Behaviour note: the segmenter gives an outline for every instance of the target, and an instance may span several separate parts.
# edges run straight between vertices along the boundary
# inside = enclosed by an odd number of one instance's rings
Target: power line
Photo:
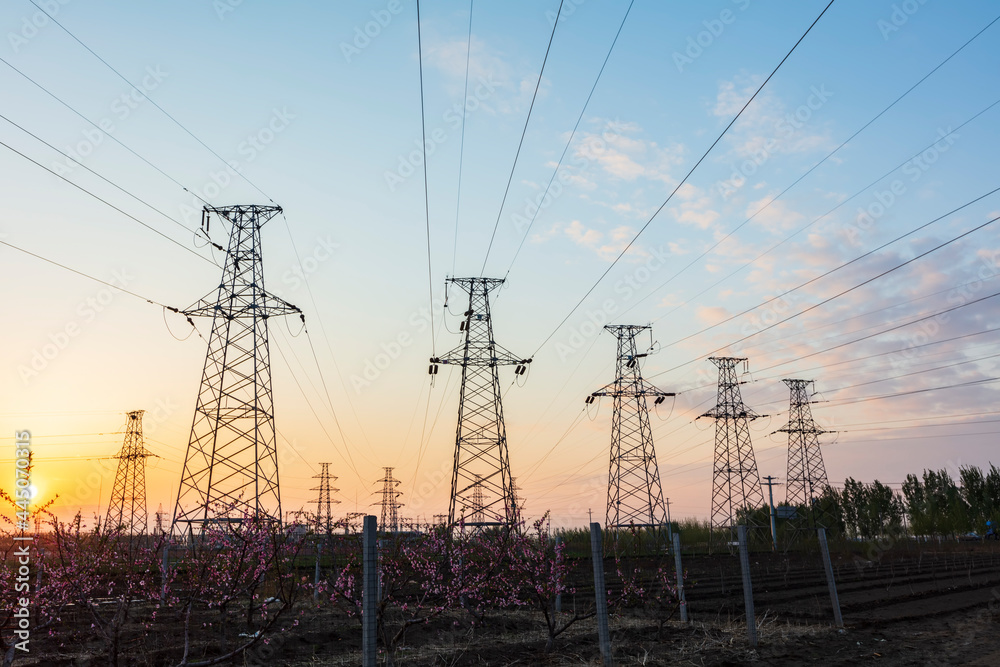
[[[990,27],[1000,19],[1000,16],[998,16],[958,48],[904,92],[840,144],[783,190],[736,227],[697,258],[687,265],[648,295],[632,306],[633,307],[653,293],[660,290],[695,263],[697,262],[729,238],[785,194],[814,171],[837,153],[846,145],[862,132],[870,126],[927,79]],[[1000,100],[998,100],[985,109],[968,121],[962,125],[964,125],[980,115],[990,108],[997,104]],[[837,208],[846,203],[849,199],[840,203]],[[862,190],[866,189],[875,183],[873,183]],[[799,232],[797,232],[791,236],[796,236]],[[827,216],[832,210],[826,214]]]
[[[590,288],[548,336],[543,341],[532,356],[536,356],[538,352],[572,316],[627,252],[690,177],[700,164],[706,159],[709,154],[776,73],[835,1],[831,0],[753,94],[707,149],[663,202]]]
[[[146,297],[114,284],[95,277],[53,260],[47,258],[25,249],[0,239],[0,244],[75,274],[108,287],[132,296],[149,303],[164,308],[173,312],[178,312],[177,308],[166,305],[160,302]]]
[[[796,359],[783,362],[761,369],[761,371],[771,370],[783,365],[828,352],[903,328],[919,322],[938,317],[944,314],[963,308],[1000,296],[1000,291],[992,294],[928,315],[858,338],[821,350],[798,356]],[[967,334],[954,339],[958,339],[977,334]],[[911,349],[924,346],[915,346]]]
[[[99,178],[113,187],[154,211],[183,229],[196,235],[204,231],[190,228],[153,205],[122,187],[96,171],[85,165],[75,158],[64,152],[14,121],[0,113],[0,118],[46,146]],[[209,237],[208,241],[217,249],[226,251],[221,245],[213,242]]]
[[[420,1],[416,0],[418,48],[418,58],[420,93],[420,108],[421,116],[423,182],[425,217],[427,257],[428,291],[431,321],[430,326],[432,349],[432,356],[436,356],[436,346],[434,324],[434,311],[431,237],[429,215],[429,202],[427,168],[426,135],[424,89],[422,58],[422,42],[420,12]]]
[[[455,275],[457,256],[457,249],[462,182],[464,158],[464,145],[466,125],[468,114],[468,87],[470,64],[473,10],[474,0],[470,0],[469,11],[469,22],[467,48],[467,53],[463,99],[462,128],[461,133],[457,191],[455,221],[455,230],[453,246],[453,261],[451,275]]]
[[[0,57],[1,62],[67,109],[96,129],[101,130],[100,126],[85,116],[71,105],[6,60]],[[123,148],[131,154],[165,177],[186,192],[191,194],[205,205],[211,205],[195,191],[188,188],[117,138],[112,134],[105,132],[105,136]]]
[[[541,197],[538,201],[543,203],[549,191],[563,162],[596,89],[631,10],[635,0],[631,0],[601,66],[565,146]],[[526,240],[535,220],[542,209],[541,203],[536,207],[505,275],[509,274]]]
[[[505,204],[529,123],[532,111],[536,100],[555,33],[558,26],[564,0],[560,0],[559,5],[541,67],[524,125],[510,173],[492,233],[487,251],[480,274],[481,276],[485,275],[485,270]]]
[[[28,0],[32,4],[75,41],[107,67],[121,80],[147,100],[177,126],[224,164],[231,168],[231,164],[225,159],[151,98],[141,89],[135,85],[125,77],[107,61],[98,54],[33,0]],[[275,201],[237,169],[232,170],[252,187],[271,202]]]
[[[999,220],[999,215],[955,237],[911,258],[864,281],[812,305],[797,313],[776,322],[706,354],[655,375],[659,375],[677,369],[704,358],[729,347],[743,342],[759,334],[786,323],[795,318],[822,306],[833,300],[873,282],[969,235]],[[979,299],[972,303],[983,300]]]
[[[894,376],[886,377],[827,390],[826,393],[833,393],[853,388],[915,376],[925,373],[938,371],[972,363],[976,363],[990,359],[1000,357],[1000,354],[987,355],[988,356],[965,360],[931,368],[918,370],[903,374]]]
[[[49,173],[59,178],[68,184],[106,205],[161,237],[199,258],[214,264],[210,259],[200,254],[139,219],[80,185],[70,180],[61,174],[33,159],[4,142],[0,141],[0,145]]]
[[[771,344],[831,327],[842,325],[853,320],[866,318],[878,313],[892,310],[945,293],[951,293],[973,284],[980,283],[995,279],[1000,276],[993,276],[983,280],[979,279],[954,286],[880,308],[864,312],[858,315],[845,318],[800,331],[788,333],[782,336],[771,338],[759,345]],[[903,320],[904,318],[897,319],[879,323],[837,335],[844,335],[866,331],[888,324],[894,324]],[[799,373],[807,372],[804,370]]]
[[[672,342],[663,347],[670,347],[700,335],[712,329],[727,323],[786,296],[876,253],[881,250],[926,228],[933,224],[966,208],[999,191],[1000,186],[947,212],[905,233],[870,250],[811,279],[764,301],[757,305],[733,315],[708,327]]]
[[[933,141],[882,174],[866,185],[856,191],[849,197],[839,202],[826,212],[787,236],[750,260],[705,288],[683,303],[678,305],[659,317],[656,321],[661,320],[736,275],[741,271],[790,241],[820,221],[826,218],[877,184],[944,139],[952,135],[1000,103],[999,98],[946,134],[938,137]],[[622,314],[629,312],[671,282],[681,274],[707,255],[787,191],[792,186],[789,186],[732,231],[660,285],[638,300]]]
[[[880,395],[859,397],[852,399],[832,399],[826,402],[835,403],[841,406],[867,402],[931,392],[936,391],[987,384],[1000,381],[1000,377],[994,377],[964,382],[951,385],[947,385]]]

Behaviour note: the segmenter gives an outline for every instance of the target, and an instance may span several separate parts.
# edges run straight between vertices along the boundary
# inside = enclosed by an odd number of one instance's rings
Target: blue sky
[[[478,275],[500,214],[486,273],[509,277],[494,310],[498,342],[518,354],[536,355],[526,386],[511,388],[504,399],[512,466],[532,514],[550,509],[561,524],[602,513],[610,435],[610,402],[587,418],[582,398],[613,379],[614,340],[592,322],[651,323],[660,352],[648,358],[642,372],[664,389],[681,392],[673,409],[654,416],[656,452],[674,515],[706,516],[710,499],[711,425],[692,418],[712,405],[714,367],[702,357],[718,349],[751,359],[743,399],[766,418],[753,431],[761,474],[785,476],[783,441],[777,435],[788,399],[781,377],[804,375],[822,391],[814,413],[832,430],[825,453],[830,477],[899,482],[907,472],[989,462],[995,436],[989,420],[996,391],[992,383],[851,404],[854,399],[993,378],[997,374],[991,334],[940,342],[996,326],[992,300],[801,360],[796,358],[996,292],[999,242],[992,225],[744,343],[732,343],[996,217],[1000,199],[990,196],[871,256],[743,317],[692,336],[993,190],[997,149],[1000,75],[995,24],[781,197],[773,199],[997,17],[991,3],[836,1],[691,177],[563,327],[555,329],[647,221],[827,3],[635,1],[550,194],[512,266],[532,205],[549,180],[629,3],[566,0],[504,207],[501,203],[559,2],[479,2],[474,5],[463,151],[461,115],[470,19],[467,1],[421,4],[431,257],[435,298],[442,299],[445,275]],[[411,1],[334,3],[50,3],[54,17],[149,96],[144,99],[26,0],[0,8],[0,56],[106,130],[101,133],[0,62],[1,113],[177,221],[173,222],[76,166],[66,176],[175,240],[175,245],[4,148],[0,153],[3,240],[168,305],[184,307],[211,291],[220,271],[176,222],[195,227],[199,204],[179,183],[218,204],[278,202],[288,214],[264,227],[267,287],[305,310],[343,436],[334,422],[308,344],[295,323],[273,325],[275,394],[286,510],[308,502],[318,461],[332,461],[345,510],[366,509],[383,465],[396,465],[409,515],[428,516],[445,510],[459,380],[444,373],[431,390],[425,361],[432,354],[427,269],[415,4]],[[7,248],[2,252],[7,277],[1,423],[35,432],[39,485],[66,508],[106,506],[112,461],[125,411],[144,408],[155,461],[149,475],[150,507],[173,504],[205,349],[180,317]],[[2,119],[0,140],[52,169],[60,156]],[[437,353],[458,344],[457,319],[434,308]],[[252,184],[229,173],[213,152],[237,164]],[[209,147],[209,151],[152,105],[151,99]],[[31,365],[48,344],[60,349]]]

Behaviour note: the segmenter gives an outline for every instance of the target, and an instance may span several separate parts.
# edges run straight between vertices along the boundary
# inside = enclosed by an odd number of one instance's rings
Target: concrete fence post
[[[607,593],[603,562],[602,530],[599,523],[593,521],[590,525],[591,531],[591,541],[594,576],[596,611],[600,649],[603,661],[604,667],[612,667],[612,661],[607,602]]]
[[[748,639],[751,646],[756,648],[758,641],[756,628],[752,586],[749,561],[747,538],[747,527],[741,524],[738,528],[738,537],[739,551],[742,574],[745,606],[745,610],[747,622]]]
[[[825,528],[821,527],[818,530],[818,538],[831,599],[836,627],[843,628],[843,621],[830,554],[828,546]]]
[[[363,667],[376,667],[377,619],[378,564],[377,543],[377,517],[369,515],[364,517],[363,524],[363,586],[362,619],[363,630],[362,639]]]
[[[675,558],[675,563],[677,583],[677,593],[679,602],[680,614],[680,620],[685,623],[688,622],[688,612],[684,587],[681,550],[680,545],[680,534],[676,532],[672,535],[673,546]]]

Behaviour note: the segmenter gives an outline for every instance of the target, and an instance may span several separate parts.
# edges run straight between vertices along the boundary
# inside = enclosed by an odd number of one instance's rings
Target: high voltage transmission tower
[[[145,459],[154,455],[144,448],[142,425],[143,410],[128,412],[124,441],[121,450],[114,458],[118,459],[117,471],[105,523],[107,530],[120,530],[125,534],[140,534],[148,531],[145,482]]]
[[[717,405],[699,417],[715,418],[716,424],[713,471],[713,486],[710,530],[713,534],[717,531],[728,531],[727,539],[735,540],[736,527],[740,523],[753,523],[750,512],[764,506],[764,498],[749,431],[749,422],[761,416],[745,406],[742,400],[735,368],[738,363],[747,363],[747,358],[711,357],[710,361],[719,368]]]
[[[341,501],[332,498],[332,492],[340,491],[331,487],[331,483],[336,480],[337,476],[331,476],[329,469],[330,463],[320,462],[321,470],[319,474],[312,477],[320,480],[319,485],[310,490],[318,492],[317,500],[313,501],[317,504],[316,521],[317,529],[324,531],[329,534],[333,531],[332,505]]]
[[[654,398],[656,406],[675,394],[659,390],[642,378],[639,360],[647,356],[648,351],[639,353],[635,338],[651,327],[636,325],[606,325],[605,329],[617,336],[617,368],[615,381],[587,397],[587,404],[592,403],[596,397],[611,396],[613,401],[612,435],[606,517],[606,528],[614,533],[631,527],[652,529],[658,536],[665,539],[667,520],[664,498],[655,454],[649,417],[647,398]]]
[[[467,526],[517,525],[519,517],[510,470],[498,372],[500,365],[516,365],[515,374],[522,376],[531,360],[518,358],[495,342],[490,311],[489,293],[503,284],[504,279],[481,278],[450,278],[446,282],[458,286],[469,293],[469,304],[460,327],[464,339],[461,345],[439,358],[431,358],[430,373],[435,375],[439,364],[462,365],[462,378],[448,520],[449,525],[454,525],[463,514],[467,519],[481,516],[482,520],[464,521]],[[476,488],[482,493],[477,503]]]
[[[470,525],[479,525],[486,521],[483,511],[485,497],[482,486],[482,477],[476,474],[476,480],[473,488],[472,501],[473,512],[470,518]]]
[[[798,379],[783,379],[790,390],[789,422],[783,427],[774,432],[788,433],[788,446],[786,492],[786,501],[791,507],[804,508],[807,517],[801,517],[797,522],[801,528],[830,527],[830,519],[817,504],[829,484],[819,442],[819,435],[829,432],[817,426],[811,415],[809,387],[814,381]]]
[[[268,220],[282,211],[281,207],[248,205],[204,209],[202,226],[207,230],[212,214],[231,224],[230,239],[223,274],[217,290],[181,313],[186,315],[212,317],[212,329],[172,523],[172,530],[194,536],[207,522],[240,520],[241,515],[281,522],[281,511],[268,338],[268,319],[291,314],[302,316],[300,309],[264,291],[260,229]]]
[[[399,531],[399,508],[403,506],[397,499],[403,494],[395,489],[402,483],[393,477],[393,467],[383,467],[385,475],[379,482],[383,484],[382,490],[381,509],[381,529],[386,532],[395,533]]]

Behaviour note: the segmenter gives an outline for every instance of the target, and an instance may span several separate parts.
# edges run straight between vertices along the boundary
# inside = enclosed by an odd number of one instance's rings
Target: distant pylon
[[[738,363],[746,363],[746,358],[713,357],[708,359],[719,368],[717,405],[698,418],[706,417],[716,419],[713,473],[713,486],[710,530],[715,538],[718,531],[729,531],[727,538],[735,539],[736,526],[741,522],[749,522],[748,513],[764,506],[764,499],[750,435],[748,422],[761,416],[745,406],[742,400],[735,368]]]
[[[332,498],[332,492],[336,492],[340,489],[331,488],[331,483],[336,480],[337,476],[331,476],[329,470],[330,463],[320,462],[321,470],[319,474],[312,477],[320,480],[319,486],[310,490],[318,492],[317,500],[311,502],[317,503],[316,520],[316,529],[329,533],[333,531],[332,505],[341,501]]]
[[[472,500],[473,513],[471,515],[470,525],[482,525],[485,521],[485,517],[483,512],[484,502],[484,494],[482,486],[482,477],[477,474],[473,489]]]
[[[302,313],[298,308],[264,291],[260,229],[268,220],[282,211],[281,207],[248,205],[204,209],[202,225],[206,227],[213,213],[230,224],[230,240],[223,274],[218,289],[183,312],[186,316],[212,316],[213,324],[172,523],[172,531],[194,535],[209,521],[238,519],[244,514],[277,522],[282,521],[267,324],[273,317]]]
[[[812,528],[820,526],[829,528],[829,518],[816,508],[816,502],[828,485],[828,481],[818,436],[827,432],[816,425],[811,415],[809,387],[814,381],[798,379],[783,379],[790,390],[789,422],[776,432],[788,433],[788,444],[786,494],[786,502],[793,507],[804,508],[807,513],[805,527]]]
[[[518,516],[523,517],[524,516],[525,502],[523,497],[518,493],[521,489],[517,484],[516,477],[511,477],[511,486],[515,507],[517,508]]]
[[[124,442],[120,451],[114,458],[118,459],[117,471],[105,523],[107,530],[120,530],[126,534],[140,534],[148,531],[145,483],[145,459],[153,455],[144,447],[142,429],[143,410],[128,412]]]
[[[498,369],[500,365],[515,365],[515,375],[523,375],[531,360],[518,358],[495,342],[490,311],[489,293],[504,283],[503,279],[481,278],[450,278],[446,282],[460,287],[469,294],[469,305],[460,327],[464,339],[461,345],[439,358],[431,358],[430,373],[435,375],[439,364],[453,364],[462,366],[462,378],[448,520],[450,526],[455,524],[464,508],[467,526],[517,525],[519,518],[512,486]],[[478,485],[483,491],[483,500],[477,505],[474,495]],[[471,517],[482,515],[482,521],[467,521]]]
[[[640,359],[646,357],[649,351],[638,353],[636,337],[651,327],[640,325],[606,325],[604,329],[617,336],[617,368],[615,381],[587,397],[587,403],[592,403],[596,397],[609,396],[613,398],[612,432],[608,491],[606,511],[606,529],[616,532],[621,529],[631,527],[652,529],[658,533],[666,529],[667,517],[648,413],[647,397],[652,397],[657,405],[675,394],[659,390],[641,377]]]
[[[164,512],[163,507],[161,502],[155,514],[155,525],[157,534],[160,535],[164,534]]]
[[[393,467],[383,467],[385,476],[377,482],[382,483],[381,518],[380,526],[383,531],[394,533],[399,532],[399,508],[403,506],[397,499],[403,493],[395,489],[402,483],[393,477]]]

